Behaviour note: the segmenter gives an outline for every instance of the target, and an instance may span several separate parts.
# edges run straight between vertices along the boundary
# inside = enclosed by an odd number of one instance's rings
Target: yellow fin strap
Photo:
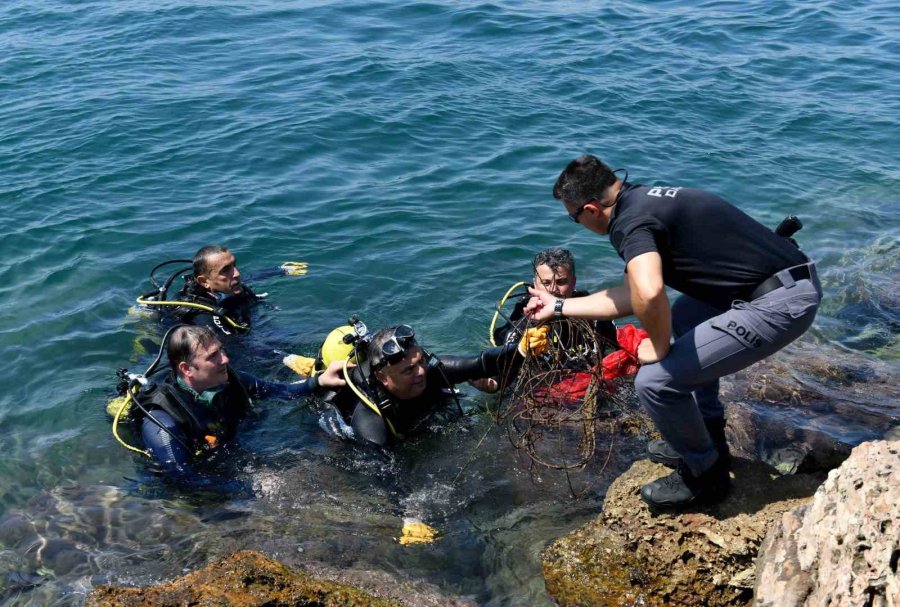
[[[315,360],[316,359],[294,354],[289,354],[282,359],[283,364],[296,373],[304,377],[308,377],[312,375],[314,370]]]
[[[282,264],[280,267],[287,276],[300,276],[308,274],[308,262],[297,262],[289,261]]]
[[[402,545],[433,543],[439,537],[439,532],[434,528],[419,520],[405,517],[401,536],[397,541]]]

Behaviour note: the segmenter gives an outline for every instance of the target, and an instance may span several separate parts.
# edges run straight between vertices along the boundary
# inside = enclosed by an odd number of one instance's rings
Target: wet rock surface
[[[767,536],[758,561],[755,605],[762,607],[810,607],[827,604],[834,607],[864,605],[884,607],[900,606],[900,578],[897,571],[900,558],[900,441],[874,441],[856,447],[848,460],[839,468],[833,471],[808,505],[785,512]]]
[[[719,504],[687,513],[653,516],[639,497],[640,486],[670,472],[667,468],[644,460],[637,462],[610,486],[600,517],[550,546],[541,555],[548,593],[562,606],[615,606],[638,605],[646,607],[669,605],[718,607],[749,604],[754,583],[754,561],[770,524],[791,508],[807,503],[825,476],[819,473],[782,476],[767,465],[736,458],[733,465],[733,488],[729,497]]]
[[[897,366],[854,351],[816,343],[811,339],[801,339],[774,356],[721,380],[721,393],[728,417],[727,435],[733,452],[748,458],[767,462],[784,474],[830,470],[840,465],[849,455],[854,446],[866,441],[881,439],[898,431],[897,415],[885,415],[885,411],[900,411],[900,373]]]
[[[124,607],[200,605],[222,607],[399,607],[406,605],[464,605],[464,602],[444,601],[427,593],[421,595],[411,594],[412,602],[377,597],[367,592],[345,584],[316,578],[303,571],[292,570],[283,564],[254,551],[241,551],[214,562],[202,569],[172,581],[147,588],[115,588],[102,585],[89,594],[86,607]],[[398,589],[411,589],[401,585]]]

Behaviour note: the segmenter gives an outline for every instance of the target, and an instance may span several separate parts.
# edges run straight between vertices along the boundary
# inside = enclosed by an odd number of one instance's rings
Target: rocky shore
[[[330,574],[317,571],[314,576],[305,571],[293,569],[256,551],[241,551],[220,559],[199,570],[172,581],[145,588],[100,586],[93,590],[86,601],[86,607],[180,607],[188,605],[229,607],[474,607],[474,603],[461,599],[444,597],[429,589],[416,588],[400,583],[393,585],[393,592],[404,596],[403,600],[395,597],[375,596],[374,591],[364,590],[345,583],[323,579]]]
[[[671,605],[721,607],[814,607],[820,605],[845,606],[900,607],[900,441],[874,441],[860,444],[840,467],[826,474],[822,472],[781,475],[768,464],[736,458],[733,468],[734,489],[725,501],[693,512],[653,516],[639,498],[639,487],[669,470],[645,460],[637,462],[611,485],[598,518],[552,544],[541,555],[548,593],[562,607],[650,607]],[[297,571],[254,551],[242,551],[221,559],[200,570],[170,582],[143,589],[100,586],[89,595],[87,607],[134,607],[202,604],[229,607],[345,606],[372,607],[403,606],[465,607],[473,604],[468,599],[442,596],[434,590],[393,583],[374,585],[362,578],[334,581],[334,573]],[[383,588],[393,588],[392,596],[386,596]],[[365,591],[346,581],[363,584]]]
[[[685,514],[654,516],[639,497],[640,486],[670,472],[666,467],[644,460],[637,462],[611,485],[601,513],[595,520],[551,545],[542,555],[543,569],[548,591],[559,604],[564,606],[691,605],[715,607],[746,605],[751,599],[754,580],[754,560],[771,524],[789,509],[805,503],[824,479],[824,475],[807,474],[782,477],[765,464],[736,459],[733,468],[735,489],[725,501],[714,506]]]
[[[652,515],[640,501],[639,487],[669,470],[647,461],[638,461],[610,487],[601,514],[593,521],[549,546],[541,556],[548,590],[558,604],[565,607],[686,606],[733,607],[749,605],[788,607],[863,605],[886,607],[900,606],[898,571],[900,548],[900,442],[878,441],[861,444],[839,468],[829,473],[823,485],[821,473],[782,476],[766,464],[739,459],[734,464],[734,488],[728,499],[717,505],[678,515]]]

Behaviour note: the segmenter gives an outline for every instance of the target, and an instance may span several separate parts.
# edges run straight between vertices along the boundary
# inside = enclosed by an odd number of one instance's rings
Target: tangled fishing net
[[[559,319],[550,323],[550,346],[546,354],[528,355],[514,377],[508,377],[496,411],[496,421],[505,426],[510,442],[530,458],[532,467],[541,466],[549,469],[566,471],[582,469],[598,455],[598,432],[608,445],[603,466],[609,461],[618,424],[625,423],[643,424],[642,416],[634,416],[635,400],[632,375],[637,372],[636,345],[645,334],[631,325],[618,330],[618,343],[611,343],[597,332],[593,322],[575,319]]]

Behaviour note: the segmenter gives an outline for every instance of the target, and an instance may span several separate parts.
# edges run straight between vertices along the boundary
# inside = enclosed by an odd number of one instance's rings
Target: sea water
[[[593,467],[586,496],[574,501],[560,476],[530,469],[483,411],[492,401],[469,390],[470,419],[427,434],[384,459],[356,450],[324,433],[318,411],[301,403],[265,402],[245,425],[231,465],[245,489],[232,495],[206,495],[167,486],[113,440],[104,410],[119,368],[143,369],[154,356],[160,328],[152,321],[127,315],[154,264],[214,243],[230,246],[249,277],[289,260],[309,262],[308,276],[267,278],[253,287],[270,295],[253,332],[247,368],[276,381],[293,379],[270,349],[312,354],[325,333],[356,312],[372,327],[412,323],[422,343],[437,353],[474,353],[486,344],[492,307],[511,283],[529,278],[532,254],[546,246],[565,245],[577,255],[578,287],[593,290],[621,281],[622,264],[606,240],[570,223],[550,194],[555,177],[570,159],[594,152],[635,182],[700,187],[718,193],[770,227],[794,213],[805,223],[797,239],[818,265],[827,296],[810,336],[826,357],[877,361],[895,371],[898,358],[898,204],[900,19],[895,3],[880,1],[446,2],[101,0],[9,0],[0,5],[0,289],[3,312],[0,316],[0,599],[3,605],[79,604],[96,583],[145,584],[169,578],[236,548],[257,548],[291,563],[310,561],[419,579],[486,605],[549,605],[536,556],[542,547],[595,514],[608,482],[639,456],[640,445],[617,447],[608,465]],[[402,547],[395,542],[404,516],[421,516],[445,534],[434,546]],[[897,403],[874,395],[864,406],[887,425],[898,420]]]

